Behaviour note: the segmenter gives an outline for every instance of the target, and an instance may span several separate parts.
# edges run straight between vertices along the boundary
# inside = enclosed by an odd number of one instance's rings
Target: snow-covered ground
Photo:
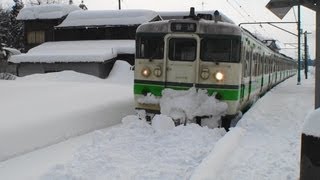
[[[308,80],[303,80],[302,85],[296,86],[296,77],[291,78],[274,88],[256,103],[243,117],[236,126],[227,133],[222,129],[210,129],[193,124],[171,128],[170,123],[165,126],[156,125],[152,126],[139,119],[127,107],[133,99],[132,95],[132,75],[124,63],[118,63],[118,67],[127,70],[127,76],[121,76],[121,74],[111,74],[110,80],[90,80],[84,76],[80,78],[75,82],[58,82],[8,82],[0,81],[1,89],[7,89],[7,94],[0,98],[8,102],[8,106],[1,106],[1,129],[0,133],[2,133],[2,125],[10,124],[11,129],[4,129],[7,134],[1,134],[1,153],[8,144],[18,144],[23,142],[34,141],[34,136],[21,137],[17,132],[24,131],[29,122],[34,127],[32,131],[42,134],[57,132],[56,137],[61,135],[56,127],[70,123],[76,126],[72,130],[77,131],[79,127],[91,128],[90,117],[70,117],[70,112],[65,114],[60,105],[69,111],[73,106],[80,107],[83,101],[89,103],[81,107],[90,110],[82,110],[92,115],[95,109],[93,105],[101,103],[97,107],[108,109],[118,100],[127,100],[121,106],[126,110],[122,117],[114,117],[113,113],[119,112],[119,106],[111,109],[109,114],[103,114],[103,125],[92,129],[101,129],[84,135],[71,138],[65,141],[18,156],[0,162],[0,179],[222,179],[299,179],[300,139],[303,123],[308,114],[312,112],[314,100],[314,78],[311,74]],[[50,120],[53,116],[52,111],[60,112],[62,114],[55,119],[56,125]],[[168,116],[160,115],[154,121],[162,120],[168,122]],[[120,123],[117,125],[102,129],[107,126],[109,121]],[[131,77],[122,81],[121,85],[114,83],[118,80],[125,77]],[[43,94],[47,87],[54,90],[49,94]],[[84,123],[75,121],[77,118],[89,120]],[[58,101],[57,95],[66,94],[62,97],[63,101]],[[15,143],[10,137],[20,137]],[[51,106],[45,103],[39,103],[41,99],[45,102],[51,102]],[[20,122],[11,119],[11,116],[19,118]],[[3,111],[11,111],[8,113],[3,115]],[[25,95],[30,97],[21,100]],[[84,77],[87,82],[80,81]],[[41,123],[46,126],[36,126]],[[39,116],[33,113],[40,112]],[[10,121],[14,121],[11,125]]]

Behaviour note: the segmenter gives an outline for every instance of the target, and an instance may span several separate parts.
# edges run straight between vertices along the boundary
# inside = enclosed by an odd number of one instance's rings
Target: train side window
[[[178,38],[174,38],[169,40],[169,58],[170,60],[181,61],[193,61],[196,59],[197,41],[194,39]]]
[[[136,43],[137,43],[137,45],[136,54],[137,58],[159,59],[163,59],[164,55],[164,41],[163,37],[151,37],[147,36],[145,37],[141,36],[143,37],[139,37]]]
[[[239,62],[240,60],[240,40],[236,39],[232,39],[224,38],[226,39],[220,38],[206,38],[201,41],[201,59],[205,61],[211,61],[232,62]]]
[[[250,55],[249,51],[246,51],[246,60],[249,60],[250,56]]]

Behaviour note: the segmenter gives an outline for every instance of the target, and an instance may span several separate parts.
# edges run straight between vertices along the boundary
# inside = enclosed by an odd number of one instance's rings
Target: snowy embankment
[[[193,175],[194,179],[210,179],[229,180],[244,179],[248,180],[263,179],[287,179],[292,180],[299,179],[300,153],[302,128],[308,114],[313,111],[314,105],[314,77],[311,75],[307,81],[303,79],[301,85],[296,85],[296,76],[280,84],[274,88],[263,97],[257,101],[254,105],[242,118],[238,123],[236,129],[232,129],[228,134],[240,128],[246,132],[238,139],[237,147],[224,159],[219,162],[219,166],[210,166],[210,163],[214,165],[218,163],[210,160],[217,160],[209,157],[217,155],[215,154],[210,154],[199,167]],[[225,143],[234,143],[234,139],[230,141]],[[215,153],[215,149],[220,147],[216,146],[212,152]]]
[[[0,81],[0,87],[1,91],[0,98],[2,102],[0,105],[0,112],[1,116],[0,125],[0,161],[46,146],[63,141],[71,137],[77,136],[94,130],[103,128],[120,123],[121,118],[134,112],[132,89],[132,82],[127,82],[128,85],[105,83],[109,81],[85,75],[86,78],[79,78],[81,74],[73,72],[62,72],[53,74],[41,75],[34,75],[34,78],[30,77],[20,78],[16,81]],[[52,80],[45,82],[33,81],[40,78]],[[93,83],[84,82],[82,81],[89,81]],[[129,65],[126,70],[129,71]],[[119,61],[115,66],[119,65]]]

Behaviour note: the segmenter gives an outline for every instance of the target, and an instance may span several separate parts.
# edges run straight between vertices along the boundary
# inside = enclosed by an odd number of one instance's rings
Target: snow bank
[[[120,60],[117,60],[114,65],[106,80],[107,82],[114,83],[120,83],[132,86],[133,88],[134,76],[134,72],[131,65],[128,62]]]
[[[299,173],[302,126],[308,113],[313,109],[314,91],[314,80],[311,76],[308,80],[303,80],[301,85],[297,86],[297,78],[294,76],[273,88],[254,104],[243,116],[235,127],[241,128],[247,131],[240,139],[237,147],[224,161],[223,167],[214,179],[227,180],[250,179],[248,180],[261,179],[267,180],[272,179],[288,179],[290,180],[299,179]]]
[[[112,77],[114,80],[112,84],[105,80],[92,76],[70,71],[65,71],[56,73],[36,74],[19,78],[14,81],[1,81],[0,86],[1,92],[0,97],[4,103],[0,103],[0,111],[1,115],[0,124],[0,144],[7,144],[0,147],[0,161],[24,153],[79,135],[115,124],[120,123],[120,119],[126,115],[134,113],[132,86],[127,82],[128,77],[122,77],[121,74],[113,73]],[[128,63],[123,61],[116,61],[116,65],[113,71],[118,70],[127,75],[130,70]]]
[[[22,9],[20,11],[17,17],[17,20],[26,20],[45,19],[57,19],[61,18],[66,15],[73,11],[79,10],[82,11],[82,9],[77,6],[73,5],[61,4],[42,4],[44,5],[40,5],[25,7]]]
[[[149,124],[135,116],[127,116],[122,121],[122,125],[111,129],[106,132],[98,131],[94,132],[94,138],[87,144],[79,149],[79,150],[74,156],[72,161],[64,164],[58,164],[45,174],[42,179],[112,179],[188,179],[194,169],[215,145],[216,141],[222,137],[225,133],[225,129],[213,129],[203,128],[195,124],[190,124],[186,126],[179,126],[166,131],[157,131]]]
[[[6,145],[0,147],[0,161],[39,148],[56,143],[74,136],[80,135],[91,131],[119,123],[121,118],[126,115],[134,113],[133,102],[132,87],[114,84],[110,85],[103,83],[75,83],[53,82],[5,81],[0,83],[1,92],[0,97],[4,103],[0,104],[1,117],[0,124],[0,144]]]
[[[315,110],[307,116],[306,120],[303,127],[303,133],[307,135],[316,137],[320,137],[320,108],[316,109],[318,110]]]
[[[32,62],[52,63],[57,62],[102,62],[106,61],[115,57],[119,54],[134,54],[135,48],[135,40],[89,40],[87,41],[69,41],[47,42],[42,44],[29,50],[27,54],[23,54],[11,56],[8,61],[13,63]]]
[[[232,128],[225,136],[218,141],[213,149],[210,153],[195,170],[190,179],[193,180],[209,180],[215,177],[219,174],[221,169],[224,167],[224,163],[225,159],[230,156],[237,147],[241,138],[245,134],[245,130],[241,128],[235,127],[237,128]]]
[[[138,25],[152,20],[158,16],[158,15],[155,11],[149,10],[128,10],[125,9],[121,10],[99,10],[79,11],[75,11],[70,13],[67,17],[60,25],[56,26],[58,28],[63,27],[82,26],[80,27],[95,26],[100,26],[123,25]]]

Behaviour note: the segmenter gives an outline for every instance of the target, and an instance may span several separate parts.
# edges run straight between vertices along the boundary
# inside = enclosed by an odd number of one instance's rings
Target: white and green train
[[[264,93],[275,85],[296,73],[296,62],[292,59],[272,49],[265,43],[259,40],[248,31],[228,21],[223,21],[218,11],[213,14],[201,14],[195,15],[194,11],[191,11],[189,16],[184,19],[175,19],[146,23],[138,27],[136,38],[136,50],[135,69],[134,92],[137,109],[143,109],[148,112],[155,113],[159,112],[160,108],[158,104],[138,103],[138,99],[149,94],[160,97],[163,89],[168,88],[179,90],[185,90],[194,87],[207,90],[209,95],[215,93],[217,98],[227,103],[228,107],[227,116],[223,119],[227,120],[233,117],[240,111],[242,111],[259,96]]]

